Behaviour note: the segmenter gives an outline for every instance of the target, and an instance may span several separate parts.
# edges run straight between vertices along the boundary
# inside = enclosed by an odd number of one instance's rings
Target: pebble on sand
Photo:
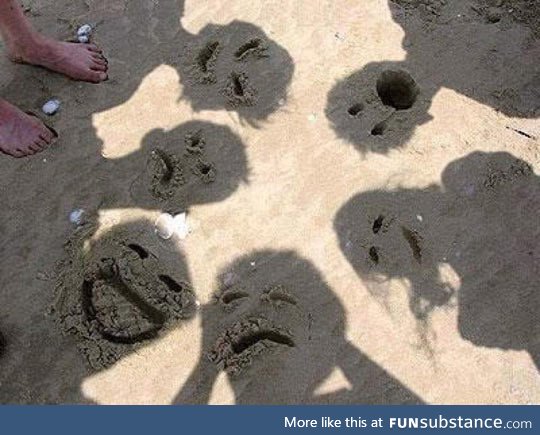
[[[43,113],[44,113],[49,116],[56,114],[60,107],[60,101],[56,99],[51,99],[44,104],[42,108]]]

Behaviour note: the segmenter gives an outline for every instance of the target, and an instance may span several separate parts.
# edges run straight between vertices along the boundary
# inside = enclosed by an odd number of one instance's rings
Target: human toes
[[[93,44],[85,44],[85,46],[90,52],[99,53],[100,53],[101,55],[102,51],[97,45]]]
[[[103,71],[99,71],[91,69],[87,75],[87,81],[94,83],[99,83],[104,81],[108,79],[108,77],[107,73]]]
[[[108,68],[106,64],[97,60],[94,60],[90,66],[90,68],[94,71],[100,71],[104,72],[107,71]]]

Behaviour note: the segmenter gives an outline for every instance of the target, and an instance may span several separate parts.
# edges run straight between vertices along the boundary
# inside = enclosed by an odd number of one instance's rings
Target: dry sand
[[[0,403],[385,403],[540,404],[540,322],[539,318],[540,212],[540,50],[538,1],[491,0],[237,1],[24,0],[29,15],[40,31],[67,40],[81,23],[95,25],[94,40],[103,47],[110,62],[110,80],[98,86],[71,82],[47,71],[0,61],[1,96],[33,112],[52,96],[62,101],[61,112],[47,120],[61,135],[59,142],[42,154],[22,160],[0,157]],[[152,225],[161,212],[187,212],[191,231],[186,240],[160,240]],[[68,213],[79,208],[86,210],[80,228],[69,222]]]

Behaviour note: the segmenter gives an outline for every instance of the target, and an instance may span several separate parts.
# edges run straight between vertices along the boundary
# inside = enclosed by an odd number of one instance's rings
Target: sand
[[[45,70],[0,61],[1,96],[36,113],[53,96],[61,101],[61,110],[45,121],[61,134],[59,141],[46,152],[20,161],[0,155],[0,289],[0,403],[174,404],[191,403],[540,404],[540,300],[537,278],[540,271],[540,171],[540,46],[538,2],[525,0],[440,0],[294,1],[225,1],[25,0],[26,12],[40,31],[64,39],[72,38],[78,25],[90,23],[109,60],[110,80],[98,86],[73,82]],[[187,213],[191,233],[185,238],[159,239],[153,225],[160,213]],[[69,221],[69,213],[77,208],[85,210],[79,226]]]

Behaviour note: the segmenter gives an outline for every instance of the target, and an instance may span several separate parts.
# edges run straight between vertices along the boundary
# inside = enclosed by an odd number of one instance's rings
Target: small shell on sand
[[[88,24],[86,24],[79,27],[79,29],[77,31],[77,36],[82,37],[80,36],[85,36],[89,37],[92,31],[92,27]]]
[[[174,217],[167,213],[162,213],[157,219],[155,223],[155,231],[158,236],[165,240],[169,239],[174,235],[181,239],[185,239],[189,233],[189,228],[187,222],[187,218],[186,213],[182,213]]]
[[[82,36],[78,36],[77,38],[79,43],[88,43],[89,41],[89,36],[83,35]]]
[[[186,238],[189,233],[189,226],[188,226],[186,213],[182,213],[174,217],[173,222],[174,222],[175,232],[178,236],[182,240]]]
[[[159,216],[155,222],[155,231],[158,236],[166,240],[171,238],[174,233],[174,220],[173,216],[167,213],[164,213]]]
[[[45,114],[51,116],[53,115],[59,110],[60,106],[60,101],[56,99],[53,99],[48,101],[43,105],[42,110]]]
[[[83,209],[75,209],[70,213],[69,218],[70,222],[76,225],[81,225],[83,222],[83,217],[84,213],[85,213]]]

